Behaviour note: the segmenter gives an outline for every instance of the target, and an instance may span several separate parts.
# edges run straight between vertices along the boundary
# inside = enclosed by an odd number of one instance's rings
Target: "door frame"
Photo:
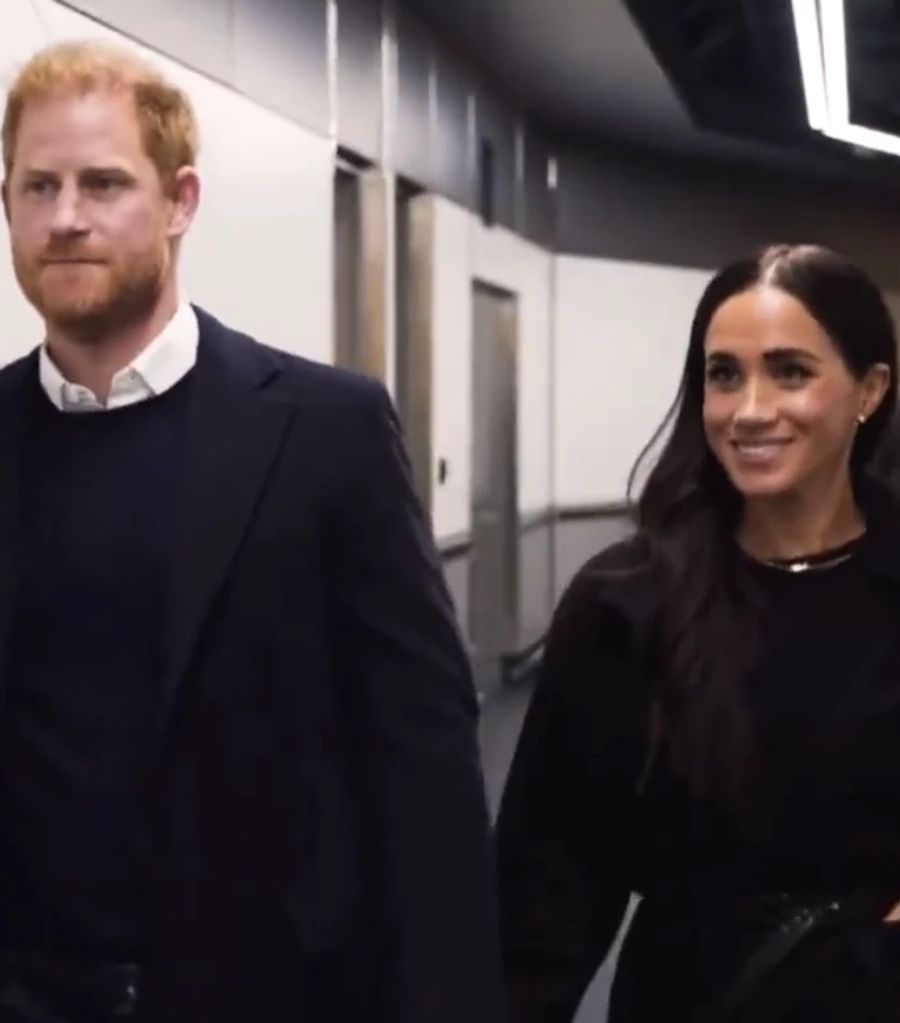
[[[473,644],[476,661],[481,665],[515,651],[518,646],[521,613],[519,536],[520,532],[518,445],[519,390],[518,386],[520,297],[516,292],[476,275],[471,279],[472,309],[472,441],[471,540],[469,586],[469,617],[468,630]],[[479,556],[478,494],[476,485],[475,458],[479,442],[477,431],[480,414],[476,406],[478,393],[474,378],[478,370],[478,334],[476,328],[479,293],[501,302],[498,308],[507,310],[501,326],[501,344],[506,348],[512,369],[505,382],[509,389],[509,419],[504,426],[504,442],[511,455],[508,467],[508,491],[503,497],[503,507],[500,513],[500,540],[506,548],[502,563],[507,575],[499,584],[498,595],[503,599],[509,618],[503,624],[503,634],[490,650],[478,649],[476,638],[479,632],[475,618],[480,603],[474,598],[474,590],[481,584],[477,568]]]

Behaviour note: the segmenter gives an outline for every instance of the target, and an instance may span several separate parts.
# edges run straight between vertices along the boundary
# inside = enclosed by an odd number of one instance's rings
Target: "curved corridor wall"
[[[604,511],[625,501],[628,474],[637,456],[665,416],[676,393],[696,303],[707,281],[720,266],[766,245],[779,242],[814,242],[835,248],[864,267],[882,287],[896,322],[900,325],[900,216],[887,198],[819,182],[797,183],[743,168],[695,165],[645,155],[568,152],[561,163],[554,347],[554,494],[559,508]]]

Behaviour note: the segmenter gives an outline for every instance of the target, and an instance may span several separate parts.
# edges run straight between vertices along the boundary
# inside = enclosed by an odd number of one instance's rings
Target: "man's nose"
[[[86,222],[80,192],[76,184],[72,183],[65,183],[60,187],[55,200],[51,225],[51,231],[54,237],[62,239],[85,234],[89,230]]]

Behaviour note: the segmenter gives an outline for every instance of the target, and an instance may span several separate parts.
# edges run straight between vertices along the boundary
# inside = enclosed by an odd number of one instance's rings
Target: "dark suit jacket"
[[[383,389],[372,381],[268,349],[199,311],[201,338],[188,422],[186,475],[177,530],[159,707],[159,744],[148,793],[155,881],[148,1019],[189,1023],[238,1022],[496,1023],[501,1017],[500,980],[486,813],[476,738],[477,702],[429,529],[413,494],[396,418]],[[16,502],[23,401],[37,378],[34,354],[0,372],[0,652],[7,634],[14,595]]]

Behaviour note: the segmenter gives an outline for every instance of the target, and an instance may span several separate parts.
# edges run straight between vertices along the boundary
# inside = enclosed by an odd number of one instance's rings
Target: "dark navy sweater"
[[[18,591],[3,687],[0,721],[0,944],[70,950],[128,959],[139,957],[145,942],[144,897],[147,891],[147,773],[152,763],[164,609],[186,407],[191,375],[162,396],[120,409],[85,414],[58,412],[36,382],[25,461],[18,546]]]

